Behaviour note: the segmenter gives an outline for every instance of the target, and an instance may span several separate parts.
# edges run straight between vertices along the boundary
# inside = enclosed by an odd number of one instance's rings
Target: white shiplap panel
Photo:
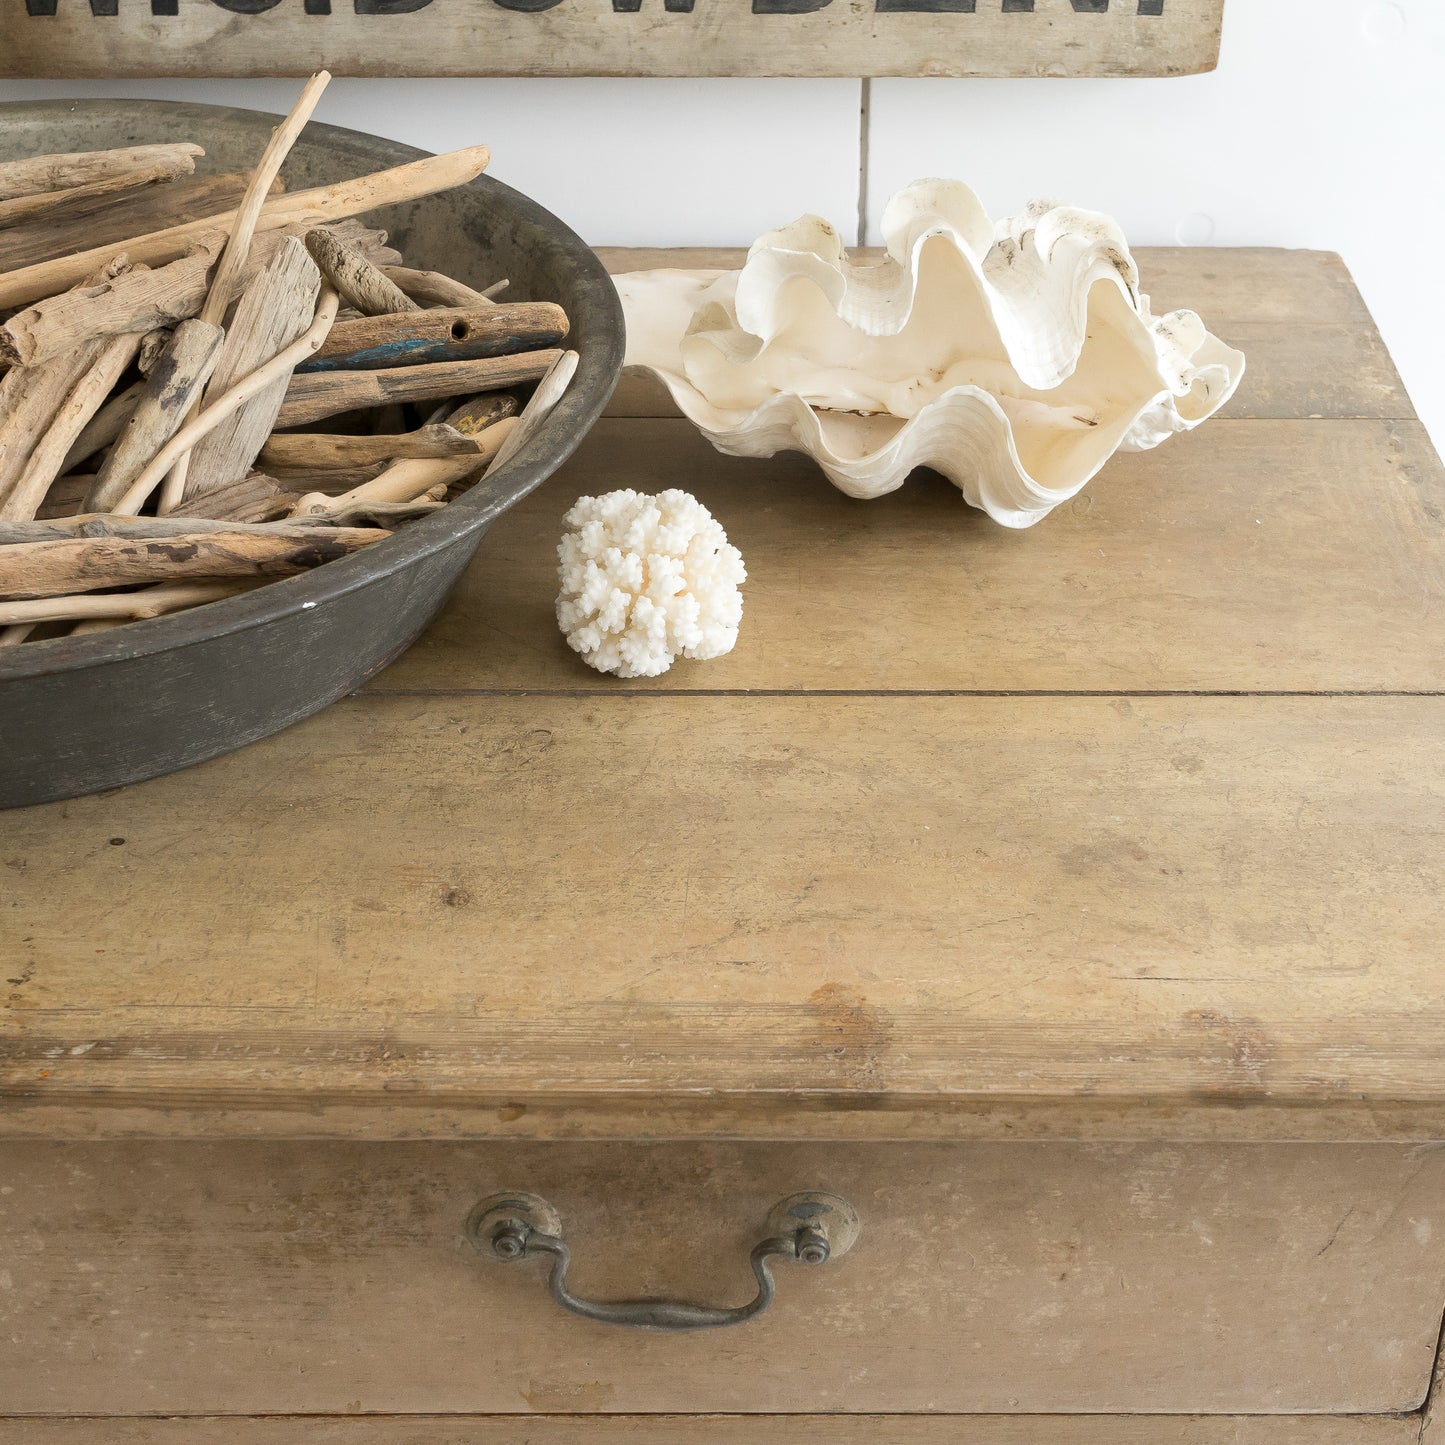
[[[439,151],[479,142],[492,147],[492,174],[540,200],[593,244],[740,244],[808,209],[844,218],[851,233],[856,215],[859,87],[857,81],[708,79],[356,80],[333,80],[317,112],[317,119]],[[296,80],[145,81],[0,81],[0,100],[110,96],[167,98],[285,112],[299,91]]]

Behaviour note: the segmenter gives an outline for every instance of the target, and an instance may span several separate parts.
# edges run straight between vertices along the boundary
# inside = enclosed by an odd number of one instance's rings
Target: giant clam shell
[[[793,449],[814,456],[836,487],[864,499],[895,490],[915,467],[928,465],[955,482],[968,502],[1008,527],[1027,527],[1079,491],[1117,449],[1144,450],[1207,419],[1230,398],[1244,371],[1244,357],[1210,334],[1192,311],[1153,317],[1124,236],[1113,219],[1095,212],[1041,203],[994,226],[971,189],[956,181],[922,180],[893,197],[881,223],[888,256],[881,264],[853,264],[836,229],[812,215],[760,237],[740,272],[659,270],[617,276],[629,333],[626,362],[660,376],[683,413],[724,453],[762,457]]]

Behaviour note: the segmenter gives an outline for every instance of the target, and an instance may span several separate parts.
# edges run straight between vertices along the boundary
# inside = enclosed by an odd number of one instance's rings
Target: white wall
[[[1221,68],[1207,76],[1158,81],[952,80],[806,81],[686,80],[334,81],[318,117],[439,150],[482,140],[494,149],[493,173],[538,197],[596,244],[738,244],[809,209],[852,231],[863,201],[873,242],[883,202],[896,186],[922,175],[957,175],[973,184],[996,214],[1041,194],[1114,213],[1136,243],[1266,244],[1338,249],[1358,280],[1438,446],[1445,447],[1445,359],[1436,340],[1445,311],[1445,0],[1228,0]],[[0,83],[4,98],[145,94],[286,110],[297,81],[29,82]]]
[[[1227,0],[1220,69],[1208,75],[1168,80],[874,81],[871,85],[868,210],[873,231],[889,192],[915,175],[960,175],[974,185],[993,214],[1008,213],[1036,195],[1055,197],[1115,214],[1135,244],[1262,244],[1340,251],[1357,280],[1439,449],[1445,450],[1445,356],[1438,341],[1445,313],[1445,0]]]
[[[492,149],[491,173],[540,200],[594,244],[725,244],[744,240],[805,210],[856,218],[858,205],[859,82],[846,80],[539,79],[535,80],[341,80],[330,83],[315,114],[318,120],[371,132],[436,151],[482,142]],[[299,80],[0,81],[0,99],[82,96],[158,97],[286,112],[303,84]]]

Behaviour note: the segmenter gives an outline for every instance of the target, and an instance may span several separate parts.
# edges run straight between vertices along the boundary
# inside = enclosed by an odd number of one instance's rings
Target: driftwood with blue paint
[[[558,345],[570,327],[564,309],[551,302],[523,302],[467,308],[443,308],[365,317],[337,323],[316,355],[298,368],[298,372],[374,370],[403,366],[504,356]]]

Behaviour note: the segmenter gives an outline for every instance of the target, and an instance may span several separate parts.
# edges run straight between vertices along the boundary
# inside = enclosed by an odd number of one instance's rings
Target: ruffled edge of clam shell
[[[966,501],[1006,527],[1027,528],[1082,490],[1118,449],[1144,450],[1169,434],[1199,424],[1179,416],[1170,393],[1162,392],[1140,408],[1115,445],[1059,488],[1042,485],[1028,472],[1018,453],[1012,424],[993,395],[974,386],[953,387],[909,419],[888,441],[861,458],[841,456],[828,442],[821,417],[796,394],[777,394],[736,424],[711,428],[689,408],[698,393],[668,383],[681,409],[718,450],[735,456],[767,457],[792,449],[811,455],[838,489],[858,499],[874,499],[900,487],[917,467],[930,467],[958,487]]]
[[[853,263],[837,230],[821,218],[810,214],[758,238],[735,278],[704,299],[687,326],[687,335],[707,339],[732,364],[750,363],[787,328],[787,283],[804,278],[818,288],[844,323],[869,335],[894,335],[903,329],[917,304],[925,247],[944,240],[963,262],[1019,377],[1034,390],[1052,390],[1074,373],[1086,340],[1089,291],[1101,280],[1117,285],[1145,329],[1151,320],[1128,243],[1118,225],[1105,214],[1042,202],[994,226],[971,188],[956,180],[926,179],[911,183],[890,200],[881,223],[887,257],[880,263]]]
[[[965,499],[1005,526],[1029,527],[1086,486],[1116,449],[1145,451],[1175,432],[1188,431],[1213,415],[1233,394],[1244,371],[1245,357],[1209,333],[1194,313],[1180,311],[1153,321],[1148,330],[1160,362],[1161,389],[1136,407],[1116,446],[1062,487],[1046,487],[1031,476],[1020,460],[1010,420],[993,395],[973,386],[954,387],[923,408],[882,445],[861,458],[842,457],[828,443],[820,416],[796,394],[776,394],[745,414],[729,414],[713,406],[683,375],[676,347],[702,295],[734,272],[662,270],[616,276],[629,320],[628,366],[648,371],[661,380],[682,412],[720,451],[739,456],[767,457],[786,450],[801,450],[814,458],[837,488],[856,498],[873,498],[898,488],[915,467],[930,466],[959,487]],[[672,365],[655,359],[670,348]]]
[[[1123,233],[1108,216],[1041,202],[994,227],[972,191],[959,181],[915,181],[891,200],[882,223],[889,257],[882,265],[853,264],[836,229],[811,215],[757,239],[741,271],[656,270],[616,276],[628,322],[627,364],[658,375],[681,410],[721,451],[765,457],[792,448],[812,455],[837,487],[855,497],[875,497],[900,486],[913,467],[930,466],[957,484],[967,500],[1007,527],[1028,527],[1086,485],[1116,450],[1144,450],[1209,418],[1231,398],[1245,371],[1245,357],[1212,335],[1191,310],[1152,316]],[[861,457],[838,455],[818,414],[795,393],[777,393],[747,412],[717,407],[687,378],[683,341],[706,340],[733,364],[746,365],[787,326],[783,293],[788,281],[805,277],[820,288],[842,320],[871,335],[894,334],[905,325],[917,299],[923,247],[944,236],[964,260],[1020,378],[1034,390],[1049,391],[1073,374],[1084,348],[1093,286],[1114,285],[1124,304],[1117,309],[1141,351],[1154,357],[1160,387],[1136,401],[1110,430],[1112,439],[1060,486],[1044,486],[1021,462],[1011,420],[996,397],[972,384],[951,388],[908,419],[890,439]]]

